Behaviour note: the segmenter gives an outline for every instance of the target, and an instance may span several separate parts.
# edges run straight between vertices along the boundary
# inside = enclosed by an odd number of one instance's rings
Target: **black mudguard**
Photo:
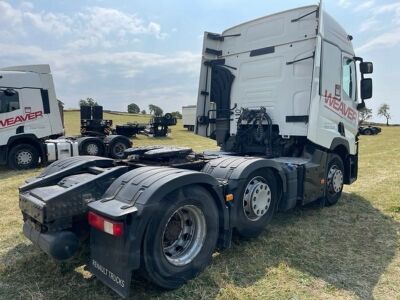
[[[257,170],[268,168],[274,170],[278,175],[278,181],[280,181],[282,188],[282,193],[284,197],[288,196],[287,192],[288,188],[287,179],[288,176],[286,174],[288,171],[287,167],[283,164],[272,159],[268,159],[253,157],[225,156],[211,161],[205,165],[202,171],[216,178],[227,181],[228,189],[227,193],[230,193],[234,195],[234,199],[240,199],[243,195],[239,195],[237,190],[240,184],[247,180],[248,176],[252,173]],[[297,196],[290,193],[291,199],[284,200],[286,201],[296,202],[292,198]],[[230,220],[232,226],[234,226],[235,219]],[[237,207],[234,200],[232,204],[233,208]],[[231,214],[233,217],[235,214]]]
[[[113,144],[119,141],[123,142],[127,145],[127,149],[131,147],[132,147],[132,143],[130,139],[128,137],[121,135],[107,135],[103,140],[103,141],[105,148],[105,153],[107,157],[113,157],[111,148]]]
[[[124,174],[114,181],[104,195],[103,199],[89,204],[89,209],[110,219],[124,222],[126,230],[124,236],[118,238],[92,228],[91,233],[91,255],[90,270],[103,282],[123,297],[127,297],[129,293],[131,272],[139,268],[140,264],[141,245],[146,228],[150,218],[162,214],[159,210],[159,203],[166,195],[177,189],[190,184],[199,184],[205,187],[215,198],[220,216],[221,235],[225,235],[229,228],[228,209],[224,201],[219,181],[207,174],[194,171],[162,167],[142,167]]]
[[[282,164],[271,159],[267,159],[254,157],[247,157],[227,156],[222,157],[211,161],[205,165],[202,171],[205,173],[210,174],[212,177],[228,181],[229,187],[232,189],[236,188],[237,181],[242,180],[246,180],[249,175],[253,172],[260,169],[266,168],[270,168],[276,171],[279,175],[279,179],[281,180],[284,192],[286,192],[286,178],[284,169]]]

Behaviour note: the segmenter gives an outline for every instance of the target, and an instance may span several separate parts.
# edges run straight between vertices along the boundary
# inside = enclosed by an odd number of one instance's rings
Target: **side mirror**
[[[372,74],[373,72],[373,63],[371,62],[364,62],[360,63],[360,72],[363,74]]]
[[[372,94],[373,88],[372,79],[370,78],[366,78],[361,80],[361,99],[363,100],[372,98]]]

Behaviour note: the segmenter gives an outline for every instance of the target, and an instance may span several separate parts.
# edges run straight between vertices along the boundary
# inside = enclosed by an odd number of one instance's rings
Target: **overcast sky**
[[[65,103],[67,108],[78,107],[79,98],[93,97],[107,109],[124,110],[133,101],[146,110],[149,102],[160,106],[166,111],[180,110],[181,106],[196,102],[202,35],[204,31],[219,32],[234,25],[254,18],[303,5],[316,4],[317,1],[208,0],[106,1],[70,1],[22,1],[0,1],[0,66],[42,63],[47,63],[51,66],[58,96]],[[373,108],[375,114],[378,106],[385,101],[391,106],[393,122],[400,123],[400,58],[400,1],[324,0],[325,8],[353,37],[357,55],[374,62],[374,98],[367,101],[367,106]]]

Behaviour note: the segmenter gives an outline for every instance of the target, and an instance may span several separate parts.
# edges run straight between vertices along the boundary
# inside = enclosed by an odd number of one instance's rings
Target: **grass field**
[[[335,207],[321,208],[317,205],[296,209],[290,212],[277,214],[272,224],[259,238],[247,241],[235,239],[232,248],[215,254],[211,265],[197,278],[176,291],[162,291],[139,279],[133,279],[132,286],[132,299],[160,298],[165,299],[207,299],[211,298],[226,299],[355,299],[400,299],[400,127],[384,127],[382,134],[375,136],[361,136],[359,178],[355,184],[346,188],[343,197]],[[27,178],[38,174],[39,170],[17,172],[0,169],[0,299],[103,299],[116,298],[115,294],[94,278],[84,268],[83,256],[62,267],[56,264],[24,238],[21,232],[22,221],[19,209],[17,188]],[[152,139],[142,136],[133,140],[135,145],[168,144],[191,146],[196,150],[215,148],[215,142],[190,134],[179,125],[173,128],[170,138]],[[66,112],[67,134],[77,134],[79,130],[78,112]],[[105,118],[113,119],[115,124],[135,120],[140,122],[147,117],[106,114]]]

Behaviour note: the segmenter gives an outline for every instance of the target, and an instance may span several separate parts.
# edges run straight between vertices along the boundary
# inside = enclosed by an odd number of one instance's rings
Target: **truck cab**
[[[42,139],[54,138],[63,135],[64,131],[58,103],[56,97],[51,73],[49,65],[32,65],[28,66],[9,67],[0,69],[0,163],[8,163],[10,167],[15,167],[20,164],[21,166],[30,167],[36,163],[41,156],[43,160]]]
[[[51,162],[62,158],[80,155],[89,155],[106,156],[121,160],[124,156],[124,150],[131,147],[132,143],[127,137],[112,133],[107,130],[103,133],[94,134],[87,132],[81,136],[59,138],[64,135],[62,106],[57,99],[52,76],[49,65],[29,65],[0,68],[0,165],[5,164],[12,169],[27,169],[36,167],[39,163]],[[97,120],[83,120],[87,122],[91,122],[109,128],[108,123],[102,119],[102,106],[101,111],[101,118]],[[93,107],[83,107],[83,108],[91,110]]]
[[[197,134],[215,139],[224,151],[239,153],[249,155],[263,155],[269,157],[304,157],[306,147],[321,148],[328,152],[336,153],[342,159],[346,172],[345,182],[349,183],[356,179],[358,119],[358,109],[362,109],[364,100],[372,96],[372,79],[364,79],[364,74],[372,73],[372,65],[355,56],[352,44],[352,37],[328,14],[319,6],[314,5],[290,10],[264,17],[229,28],[220,34],[208,32],[204,34],[203,52],[198,95],[196,129]],[[357,73],[361,74],[360,89],[357,85],[358,78]]]

